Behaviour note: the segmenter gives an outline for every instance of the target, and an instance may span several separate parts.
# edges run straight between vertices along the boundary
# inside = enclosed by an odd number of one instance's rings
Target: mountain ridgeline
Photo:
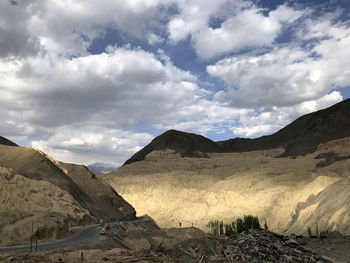
[[[180,153],[182,157],[203,157],[203,153],[223,152],[223,148],[219,145],[211,140],[200,135],[173,130],[169,130],[152,140],[151,143],[146,146],[134,155],[128,160],[123,165],[129,164],[135,162],[144,160],[146,156],[153,151],[169,149],[173,150],[177,153]]]
[[[302,116],[296,120],[272,135],[264,136],[255,139],[241,138],[237,138],[215,142],[200,135],[173,130],[167,131],[154,139],[146,146],[125,162],[124,165],[144,160],[147,154],[153,151],[169,149],[181,154],[182,157],[206,157],[205,153],[221,153],[246,152],[260,150],[267,150],[281,148],[285,150],[279,157],[283,157],[303,155],[314,152],[319,144],[346,137],[350,137],[350,98],[328,108]]]
[[[0,137],[0,145],[13,146],[18,146],[17,144],[9,140],[8,139],[1,136]]]

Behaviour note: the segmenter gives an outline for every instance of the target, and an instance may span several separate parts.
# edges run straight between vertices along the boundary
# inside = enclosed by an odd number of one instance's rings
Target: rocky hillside
[[[349,129],[344,129],[350,120],[349,99],[328,109],[307,115],[302,117],[275,134],[264,138],[276,138],[275,149],[265,148],[253,152],[254,148],[245,148],[224,150],[225,146],[220,143],[218,148],[210,141],[211,151],[197,152],[197,156],[180,154],[181,149],[176,149],[171,145],[181,145],[190,140],[185,132],[173,139],[181,138],[181,141],[175,142],[166,147],[151,151],[149,146],[142,161],[131,161],[116,171],[102,176],[108,182],[132,204],[140,214],[150,214],[162,227],[195,225],[205,230],[209,220],[221,219],[228,222],[246,214],[257,215],[263,222],[266,220],[271,230],[281,233],[295,233],[305,235],[308,227],[315,228],[317,222],[320,231],[337,230],[343,233],[350,234],[349,198],[350,184],[348,177],[350,173],[350,138]],[[163,142],[161,136],[152,141]],[[258,142],[266,139],[260,139],[250,140]],[[172,131],[174,135],[180,133]]]
[[[107,221],[133,219],[136,213],[133,207],[128,203],[111,187],[99,179],[84,166],[57,162],[44,153],[30,147],[0,145],[0,211],[1,215],[0,226],[1,235],[0,242],[14,244],[20,243],[28,238],[29,230],[32,220],[38,220],[44,224],[48,233],[44,238],[53,238],[63,235],[68,225],[76,225],[96,222],[100,220]],[[67,225],[56,228],[55,227],[63,223]]]

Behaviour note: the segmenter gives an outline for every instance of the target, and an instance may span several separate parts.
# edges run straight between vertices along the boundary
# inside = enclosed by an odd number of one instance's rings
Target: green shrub
[[[312,232],[310,227],[308,227],[307,231],[310,238],[312,236]]]
[[[256,229],[260,230],[261,228],[258,217],[253,217],[255,216],[247,215],[249,216],[244,216],[243,219],[239,218],[237,218],[236,222],[232,222],[231,224],[224,224],[222,220],[221,221],[217,220],[211,221],[206,225],[209,229],[209,233],[215,235],[221,235],[226,234],[224,235],[230,236],[234,235],[236,233],[240,233],[247,230],[252,229]],[[267,225],[265,221],[265,229],[267,229]]]

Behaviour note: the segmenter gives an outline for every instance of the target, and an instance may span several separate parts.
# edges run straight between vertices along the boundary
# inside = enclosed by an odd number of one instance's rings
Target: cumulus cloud
[[[126,158],[141,149],[140,144],[148,143],[152,138],[151,134],[124,131],[119,129],[106,128],[89,123],[87,124],[68,126],[70,125],[64,126],[59,129],[47,140],[36,140],[32,141],[31,145],[53,156],[60,161],[78,163],[87,165],[93,163],[99,162],[104,163],[109,163],[118,166],[122,165],[126,160]]]
[[[228,86],[227,90],[218,92],[215,97],[218,101],[225,102],[232,106],[239,107],[267,107],[288,105],[290,106],[298,104],[308,100],[317,99],[337,87],[345,87],[350,85],[350,75],[349,71],[350,65],[348,58],[350,54],[348,47],[350,43],[350,28],[345,27],[341,24],[333,24],[328,20],[328,28],[314,44],[310,47],[302,48],[297,45],[305,39],[297,40],[296,42],[286,46],[277,46],[271,51],[261,55],[251,54],[245,54],[223,59],[214,64],[207,67],[208,73],[212,75],[223,79]],[[309,28],[305,26],[304,30],[315,32],[316,24]]]
[[[278,35],[282,30],[283,26],[292,23],[303,15],[304,13],[286,5],[280,5],[276,10],[270,11],[267,16],[263,12],[264,10],[256,7],[248,2],[240,1],[209,1],[188,1],[184,6],[180,0],[179,4],[181,12],[170,21],[168,27],[171,40],[175,42],[185,39],[189,35],[191,35],[192,45],[198,55],[204,59],[209,59],[216,56],[249,48],[265,46],[270,46]],[[215,17],[223,22],[217,27],[213,28],[210,24],[210,20]]]
[[[139,121],[148,121],[159,120],[178,109],[195,102],[197,96],[201,96],[202,91],[195,83],[196,78],[188,72],[180,70],[169,62],[162,62],[153,54],[137,49],[110,47],[107,52],[96,55],[91,55],[70,59],[54,56],[37,57],[28,59],[19,63],[5,62],[1,63],[3,81],[0,85],[4,95],[0,100],[11,110],[21,112],[21,117],[25,120],[44,127],[56,127],[62,125],[89,120],[100,120],[111,121],[119,127],[128,128]]]
[[[267,111],[260,112],[258,113],[254,112],[250,112],[247,114],[241,114],[239,121],[240,125],[232,128],[232,130],[237,136],[248,137],[256,137],[275,132],[284,127],[302,115],[306,114],[322,109],[329,107],[338,102],[342,101],[342,97],[340,93],[336,91],[331,93],[324,96],[319,99],[315,100],[306,101],[296,105],[287,107],[283,106],[279,107],[276,106]]]
[[[200,31],[207,26],[208,21],[212,15],[220,11],[220,7],[224,4],[228,4],[228,1],[224,0],[211,1],[209,0],[194,0],[186,1],[182,0],[176,2],[179,9],[179,14],[175,16],[169,21],[168,26],[169,36],[172,41],[177,42],[186,39],[188,35],[190,35]]]
[[[16,5],[12,5],[10,1],[1,1],[0,4],[0,58],[11,57],[24,56],[33,55],[39,52],[39,37],[30,33],[30,28],[28,24],[31,17],[30,6],[29,4],[23,1]]]
[[[30,33],[34,36],[38,36],[41,45],[45,50],[59,54],[73,56],[83,55],[87,54],[87,50],[92,41],[98,37],[102,37],[107,29],[112,29],[120,31],[141,39],[144,39],[147,32],[152,28],[157,28],[161,27],[162,19],[165,19],[168,1],[158,0],[140,0],[126,1],[116,0],[95,1],[45,0],[47,1],[29,1],[29,7],[26,13],[31,15],[27,25],[30,29]],[[14,6],[18,10],[22,7]]]

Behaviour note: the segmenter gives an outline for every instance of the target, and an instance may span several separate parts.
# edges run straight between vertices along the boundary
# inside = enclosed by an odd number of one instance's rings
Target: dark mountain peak
[[[283,148],[286,150],[280,157],[303,155],[314,152],[319,144],[346,137],[350,137],[350,98],[328,108],[302,116],[274,134],[254,139],[242,138],[235,138],[224,141],[214,142],[200,135],[174,130],[169,130],[152,140],[152,142],[138,152],[123,164],[125,165],[134,162],[144,160],[146,155],[155,150],[160,150],[171,149],[185,157],[196,157],[205,156],[205,153],[216,152],[243,152],[259,150],[266,150],[279,148]],[[198,152],[203,153],[198,156]]]
[[[313,152],[319,144],[324,143],[329,141],[346,137],[350,137],[350,99],[347,99],[328,108],[304,115],[272,135],[262,137],[254,139],[248,139],[238,138],[217,142],[222,147],[228,152],[240,152],[258,150],[264,150],[278,148],[284,148],[285,150],[281,157],[303,155]]]
[[[204,155],[200,153],[223,152],[223,149],[218,145],[216,143],[205,137],[200,135],[174,130],[173,129],[165,132],[154,139],[146,146],[134,155],[128,160],[124,164],[124,165],[132,163],[137,161],[141,161],[145,159],[146,155],[153,151],[158,150],[164,150],[169,149],[173,150],[177,153],[180,153],[182,157],[198,157]]]
[[[0,137],[0,145],[13,146],[18,146],[17,144],[1,136]]]

